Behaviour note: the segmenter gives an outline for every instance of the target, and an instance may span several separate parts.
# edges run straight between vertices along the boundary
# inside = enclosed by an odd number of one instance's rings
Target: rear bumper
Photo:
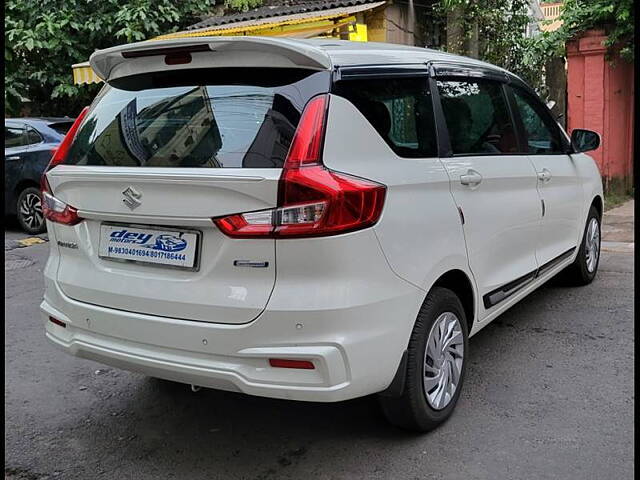
[[[266,309],[251,323],[233,324],[193,321],[137,313],[80,302],[64,294],[55,279],[57,256],[55,246],[45,272],[45,296],[41,308],[47,339],[70,354],[155,377],[212,388],[268,397],[307,401],[334,402],[379,392],[387,388],[393,379],[408,341],[424,292],[396,276],[381,257],[374,254],[379,245],[369,242],[359,248],[359,255],[342,241],[339,249],[330,245],[333,255],[311,256],[298,254],[294,243],[286,245],[289,255],[281,255],[278,265],[279,277]],[[274,368],[269,365],[269,358],[311,360],[316,367],[312,370]],[[312,277],[302,257],[319,264]],[[64,322],[66,329],[49,321],[49,315]],[[313,240],[318,246],[329,242]],[[361,258],[375,259],[364,263]]]
[[[218,389],[276,398],[318,401],[335,401],[344,399],[350,383],[346,370],[346,362],[339,348],[329,345],[307,345],[302,347],[290,346],[244,349],[234,355],[211,353],[207,354],[195,349],[190,351],[113,337],[95,331],[90,326],[83,328],[76,326],[77,322],[55,310],[46,301],[41,306],[46,324],[46,337],[55,345],[70,354],[119,368],[179,382]],[[310,359],[316,365],[316,370],[294,370],[269,368],[268,357]],[[90,318],[89,324],[117,322],[123,313],[114,311],[110,312],[87,305],[83,310]],[[127,316],[128,321],[142,322],[146,327],[155,329],[156,335],[166,335],[175,326],[171,320],[161,318],[160,322]],[[218,333],[199,324],[182,327],[190,330],[194,337],[210,338]],[[65,329],[47,320],[50,315],[68,324]],[[200,345],[206,347],[200,339]]]
[[[357,322],[328,311],[324,329],[310,328],[313,332],[303,332],[309,322],[322,321],[317,315],[275,318],[267,312],[252,324],[239,326],[194,322],[136,314],[81,303],[61,296],[65,303],[64,313],[45,300],[40,304],[47,337],[53,344],[70,354],[116,367],[178,382],[266,397],[307,401],[331,402],[349,399],[381,391],[391,383],[406,344],[400,333],[388,327],[376,329],[370,321],[373,317],[363,312],[350,312],[361,320]],[[313,361],[315,370],[272,368],[268,362],[269,358],[301,359]],[[66,324],[64,328],[48,320],[50,315]],[[343,319],[342,328],[333,329]],[[271,328],[265,330],[264,324],[269,324]]]

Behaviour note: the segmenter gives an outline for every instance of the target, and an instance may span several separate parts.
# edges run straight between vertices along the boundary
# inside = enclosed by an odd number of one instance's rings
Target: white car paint
[[[478,298],[507,283],[535,270],[538,264],[536,260],[536,246],[539,233],[541,214],[541,202],[536,188],[537,181],[534,169],[526,155],[507,155],[493,156],[482,156],[454,157],[442,159],[451,180],[451,191],[456,203],[464,213],[465,221],[464,228],[469,264],[477,282]],[[470,170],[481,175],[481,182],[475,186],[461,184],[461,177],[468,174]],[[487,313],[480,301],[480,319]]]
[[[84,221],[74,227],[47,222],[51,252],[45,268],[45,293],[41,308],[48,340],[71,354],[174,381],[270,397],[309,401],[338,401],[383,391],[392,383],[424,297],[441,276],[454,270],[465,275],[473,291],[471,336],[572,262],[577,250],[496,307],[484,308],[483,294],[539,267],[546,257],[580,243],[589,205],[603,193],[598,170],[590,156],[578,153],[561,159],[524,156],[407,159],[396,155],[348,100],[331,94],[322,160],[325,167],[385,184],[387,190],[383,214],[375,227],[335,236],[299,239],[230,239],[213,225],[210,217],[276,207],[279,169],[211,169],[58,166],[46,174],[55,196],[77,207]],[[107,262],[96,255],[100,225],[103,221],[197,229],[203,231],[202,268],[197,273]],[[331,69],[339,61],[413,63],[432,58],[454,58],[426,50],[394,46],[363,45],[270,39],[266,41],[243,40],[244,61],[259,62],[263,46],[278,57],[278,66],[296,65],[314,69]],[[92,64],[103,77],[128,75],[149,67],[153,60],[122,62],[119,47],[92,56]],[[141,208],[131,211],[121,203],[121,188],[132,183],[144,191],[145,199]],[[271,368],[267,360],[274,357],[312,360],[315,370]],[[478,189],[462,185],[458,179],[472,168],[484,177]],[[234,259],[268,260],[271,269],[234,268]],[[540,187],[535,172],[542,167],[552,171],[554,180]],[[547,203],[549,221],[541,221],[541,195]],[[230,47],[235,40],[206,40]],[[50,316],[66,324],[64,328],[47,320]],[[458,206],[464,211],[465,225],[461,221]],[[78,244],[77,250],[57,245]],[[468,65],[487,65],[468,59]]]
[[[61,258],[56,280],[62,292],[75,300],[122,310],[190,320],[231,323],[245,323],[254,319],[264,310],[275,281],[275,268],[254,269],[234,267],[233,260],[257,258],[275,265],[275,241],[269,239],[232,241],[212,226],[211,217],[241,211],[251,211],[275,206],[280,172],[276,169],[263,169],[254,173],[247,169],[193,169],[159,168],[147,169],[132,167],[117,168],[61,165],[50,171],[47,177],[58,198],[79,208],[80,214],[86,220],[72,229],[64,225],[50,223],[49,230],[59,241],[79,243],[78,250],[65,250]],[[143,225],[165,225],[201,230],[203,234],[201,250],[216,254],[203,256],[199,272],[153,268],[140,269],[136,264],[107,262],[97,256],[101,222],[113,222]],[[144,193],[142,205],[132,211],[122,203],[122,190],[125,185],[134,185]],[[134,284],[141,290],[131,289]]]

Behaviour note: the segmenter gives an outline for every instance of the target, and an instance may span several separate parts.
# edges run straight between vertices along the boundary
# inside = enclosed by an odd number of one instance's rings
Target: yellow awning
[[[80,85],[83,84],[99,83],[103,81],[94,73],[94,72],[91,68],[89,62],[85,62],[72,65],[73,73],[73,78],[74,84]]]

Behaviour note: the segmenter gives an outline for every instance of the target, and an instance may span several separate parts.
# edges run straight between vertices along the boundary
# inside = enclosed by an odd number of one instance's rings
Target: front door
[[[481,319],[491,310],[534,278],[538,266],[535,254],[537,234],[540,225],[541,209],[536,173],[527,155],[519,153],[517,134],[507,105],[506,92],[501,82],[489,80],[451,78],[436,81],[450,145],[450,155],[441,157],[450,177],[451,191],[463,219],[469,264],[475,278],[481,297],[479,314]]]
[[[516,117],[516,124],[520,124],[523,137],[523,143],[537,173],[537,185],[544,211],[536,251],[537,257],[541,266],[548,266],[571,255],[579,243],[582,230],[582,221],[579,217],[581,213],[583,199],[576,166],[567,151],[568,142],[564,141],[562,132],[548,110],[539,100],[529,93],[517,87],[512,87]]]

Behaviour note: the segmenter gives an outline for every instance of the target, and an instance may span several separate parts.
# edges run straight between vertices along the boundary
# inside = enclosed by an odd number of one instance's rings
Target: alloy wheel
[[[428,403],[433,409],[438,410],[444,409],[452,400],[460,382],[464,355],[464,338],[459,318],[453,312],[444,312],[437,318],[432,327],[428,337],[425,350],[423,382],[425,395]]]
[[[596,218],[591,218],[587,230],[585,240],[585,244],[586,266],[589,273],[593,273],[597,265],[600,251],[600,231],[599,224]]]
[[[34,193],[27,193],[24,197],[19,207],[19,211],[23,221],[26,226],[33,230],[39,229],[44,221],[42,208],[42,204],[40,196]]]

